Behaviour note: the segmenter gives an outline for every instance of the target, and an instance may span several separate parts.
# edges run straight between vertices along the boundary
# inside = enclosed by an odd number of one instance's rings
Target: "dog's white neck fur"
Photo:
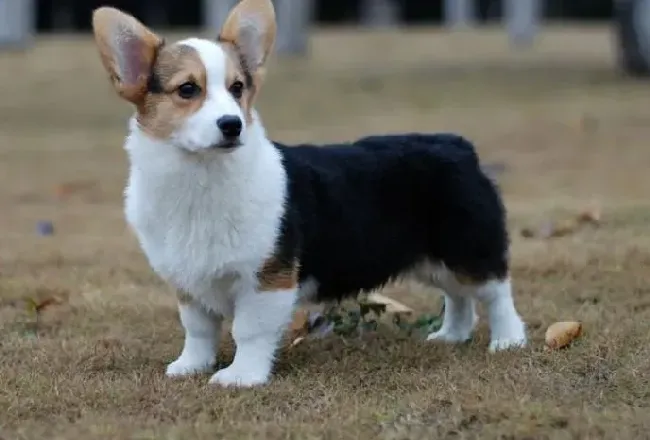
[[[130,123],[130,133],[125,144],[130,163],[130,175],[125,194],[126,198],[125,208],[127,220],[133,228],[151,265],[158,274],[176,288],[198,296],[200,301],[210,308],[226,315],[232,315],[232,303],[235,290],[249,288],[260,265],[273,251],[283,213],[286,193],[286,177],[279,152],[267,138],[259,117],[255,114],[253,123],[248,126],[244,144],[230,153],[211,151],[200,153],[189,153],[168,142],[154,139],[140,129],[134,117]],[[215,295],[216,290],[226,295]]]
[[[222,115],[242,112],[228,93],[225,82],[225,57],[218,45],[206,40],[186,40],[197,50],[206,68],[208,91],[202,108],[166,140],[154,139],[142,130],[134,117],[129,122],[130,133],[125,144],[130,164],[129,180],[125,193],[125,213],[153,269],[182,295],[179,304],[179,316],[185,330],[184,348],[178,359],[168,365],[167,374],[173,376],[209,371],[215,364],[223,317],[233,317],[232,334],[237,347],[233,364],[213,374],[211,382],[226,385],[236,384],[249,386],[266,382],[271,372],[273,357],[283,331],[291,320],[297,289],[259,292],[258,273],[266,259],[272,256],[277,243],[286,201],[287,179],[280,152],[268,139],[256,111],[240,137],[242,145],[229,153],[208,146],[215,144],[216,119]]]

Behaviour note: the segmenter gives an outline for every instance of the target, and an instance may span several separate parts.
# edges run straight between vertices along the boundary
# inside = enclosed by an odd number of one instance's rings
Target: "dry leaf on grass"
[[[568,345],[582,334],[582,323],[574,321],[565,321],[561,322],[556,322],[549,326],[545,335],[545,343],[547,349],[557,349],[562,348]]]
[[[367,303],[376,304],[380,304],[385,305],[385,311],[392,314],[400,313],[401,314],[409,314],[413,312],[413,309],[393,299],[375,292],[372,292],[367,296],[366,301]]]
[[[83,192],[87,192],[93,190],[97,187],[97,182],[92,180],[76,180],[74,181],[70,181],[62,182],[54,186],[53,190],[55,198],[62,200],[67,198],[77,193]]]
[[[59,299],[52,297],[37,302],[33,301],[32,302],[32,307],[35,312],[40,313],[42,312],[47,308],[53,305],[58,305],[62,303]]]
[[[310,314],[308,310],[304,309],[298,309],[294,314],[293,319],[290,325],[290,330],[295,338],[296,337],[303,336],[309,332],[309,318]]]
[[[578,231],[586,224],[590,224],[594,226],[599,226],[601,219],[601,211],[599,207],[595,205],[582,211],[574,217],[560,220],[549,220],[535,227],[526,227],[521,230],[521,235],[526,238],[542,238],[546,239],[566,236]]]

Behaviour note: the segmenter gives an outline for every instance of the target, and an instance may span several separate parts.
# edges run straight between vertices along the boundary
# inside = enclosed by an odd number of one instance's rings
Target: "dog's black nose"
[[[241,119],[237,116],[233,115],[226,115],[219,118],[216,123],[219,129],[220,129],[224,136],[230,138],[239,136],[241,132],[242,128],[242,123]]]

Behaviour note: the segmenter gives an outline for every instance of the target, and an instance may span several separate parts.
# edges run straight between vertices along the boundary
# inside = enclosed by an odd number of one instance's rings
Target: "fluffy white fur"
[[[218,45],[209,41],[193,39],[180,42],[195,47],[205,64],[209,87],[204,106],[174,133],[170,141],[154,140],[140,130],[134,120],[125,146],[131,162],[129,181],[126,191],[126,218],[133,228],[152,267],[163,279],[193,298],[193,302],[179,305],[180,318],[186,333],[185,344],[180,357],[169,365],[166,373],[171,376],[206,371],[214,365],[222,317],[233,317],[233,336],[238,348],[232,365],[216,373],[210,381],[226,385],[237,384],[245,386],[267,382],[271,369],[273,356],[282,333],[290,321],[296,295],[296,291],[258,292],[256,272],[272,253],[275,246],[286,197],[286,176],[279,153],[267,139],[263,128],[256,115],[253,123],[242,130],[242,147],[226,153],[208,147],[219,142],[221,134],[215,122],[221,115],[240,112],[239,107],[225,89],[225,56]]]

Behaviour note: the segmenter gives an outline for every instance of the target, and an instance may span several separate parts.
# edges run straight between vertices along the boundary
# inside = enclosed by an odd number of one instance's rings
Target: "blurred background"
[[[257,105],[269,133],[276,140],[287,142],[321,142],[347,140],[370,133],[417,131],[456,131],[474,140],[483,161],[497,171],[514,219],[527,215],[544,204],[566,206],[572,199],[599,198],[622,202],[621,194],[645,196],[629,167],[645,167],[650,128],[649,93],[644,77],[650,72],[650,0],[475,0],[275,0],[280,33],[268,78]],[[0,0],[0,77],[3,93],[0,103],[0,201],[7,203],[6,230],[19,235],[41,218],[61,217],[59,227],[110,235],[106,219],[122,233],[121,200],[127,169],[122,147],[130,106],[116,98],[103,71],[90,31],[91,11],[101,5],[113,5],[132,13],[171,41],[195,34],[214,39],[234,0],[124,0],[118,1],[72,0]],[[62,208],[51,195],[67,192],[75,195]]]

